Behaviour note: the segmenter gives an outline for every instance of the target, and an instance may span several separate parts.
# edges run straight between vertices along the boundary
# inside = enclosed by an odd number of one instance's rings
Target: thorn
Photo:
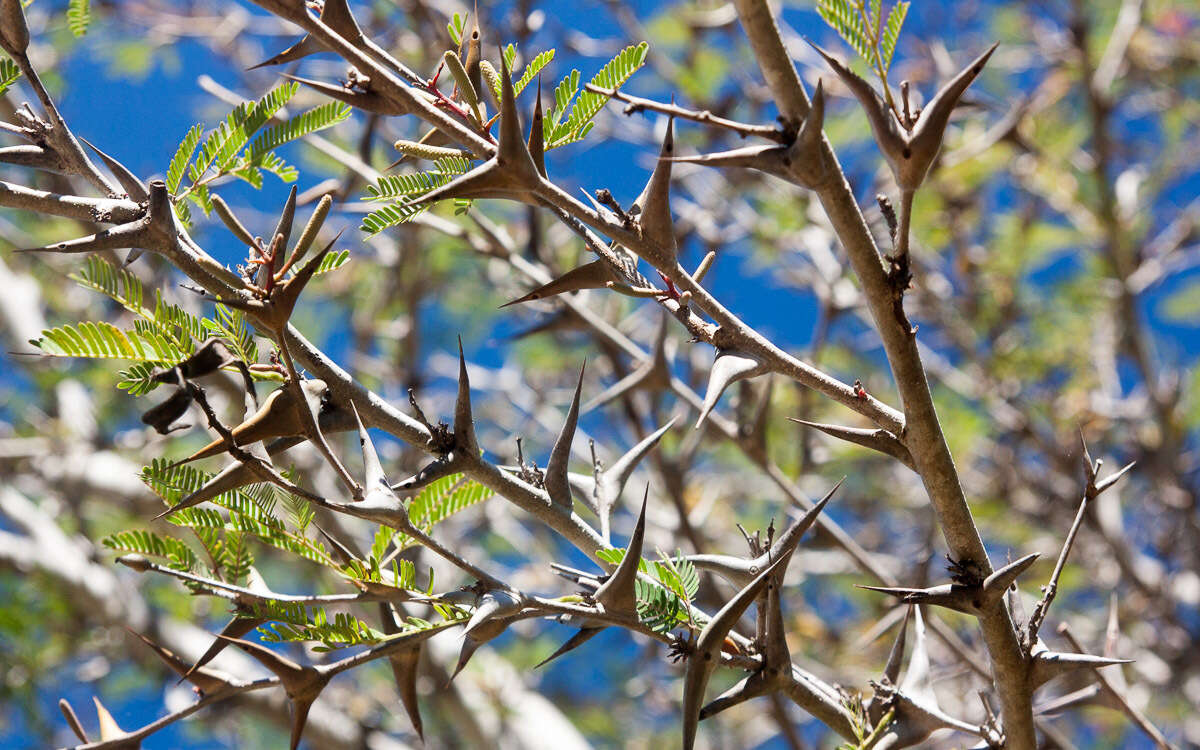
[[[119,185],[133,201],[140,203],[147,202],[149,198],[148,190],[142,181],[121,163],[85,139],[77,136],[79,140],[83,142],[98,155],[116,179]]]
[[[530,132],[527,144],[528,149],[538,172],[543,178],[547,177],[545,161],[545,152],[541,80],[539,72],[537,79],[536,103],[531,122]]]
[[[603,630],[602,626],[594,628],[581,628],[564,643],[553,653],[534,666],[535,670],[582,645]]]
[[[384,97],[372,90],[361,91],[353,88],[295,76],[288,74],[281,74],[284,78],[300,83],[326,96],[350,105],[355,108],[383,116],[399,116],[409,114],[411,110],[400,103]]]
[[[523,296],[500,305],[500,309],[521,303],[543,299],[574,291],[605,288],[607,284],[619,281],[611,271],[607,263],[601,258],[570,270],[549,282],[540,286]]]
[[[639,517],[623,558],[621,562],[612,574],[600,587],[592,597],[608,610],[629,614],[637,614],[635,585],[642,553],[649,485],[647,484]]]
[[[784,569],[791,557],[794,546],[775,561],[720,609],[703,629],[697,639],[694,651],[688,658],[684,682],[683,711],[683,750],[693,750],[705,689],[711,674],[720,661],[721,651],[725,639],[750,604],[756,599],[775,573]]]
[[[82,743],[86,744],[89,743],[89,739],[78,717],[70,703],[64,697],[58,701],[59,708],[70,727]]]
[[[648,182],[641,195],[633,204],[641,209],[637,221],[644,238],[666,253],[666,259],[674,263],[677,251],[676,241],[670,207],[670,187],[672,160],[674,153],[674,117],[668,118],[668,125],[658,160]]]
[[[699,417],[695,425],[695,430],[699,428],[717,403],[726,387],[733,382],[763,374],[767,367],[756,358],[735,350],[719,350],[711,369],[706,393]]]
[[[586,362],[581,368],[577,385],[564,425],[554,445],[549,459],[547,463],[544,484],[553,504],[570,513],[573,506],[568,476],[568,466],[572,442],[576,431],[580,408],[580,398]]]
[[[458,450],[473,456],[479,455],[479,448],[475,434],[470,397],[470,386],[461,339],[460,335],[458,341],[460,357],[459,377],[454,419],[454,434]]]

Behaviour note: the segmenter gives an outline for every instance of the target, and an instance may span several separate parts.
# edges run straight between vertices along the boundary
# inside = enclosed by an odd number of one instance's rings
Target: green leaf
[[[199,205],[207,217],[213,212],[213,206],[207,185],[195,185],[187,195],[188,199]]]
[[[539,54],[527,64],[519,80],[514,83],[514,96],[519,96],[524,89],[534,78],[549,62],[553,60],[555,53],[555,49],[550,49]]]
[[[660,562],[655,563],[656,576],[663,585],[686,601],[691,601],[698,590],[699,578],[694,566],[691,562],[684,558],[682,552],[678,551],[675,559],[664,555]]]
[[[545,136],[547,140],[559,125],[566,114],[568,106],[579,89],[580,71],[574,68],[556,87],[554,93],[554,104],[550,116],[544,119]]]
[[[119,380],[117,387],[128,392],[131,396],[142,396],[157,388],[158,383],[152,381],[151,377],[157,368],[149,362],[137,362],[127,369],[119,371]]]
[[[857,8],[853,7],[849,0],[818,0],[816,9],[819,15],[872,67],[875,63],[874,49],[863,23],[863,19]]]
[[[243,584],[247,579],[255,560],[253,553],[246,542],[247,538],[245,534],[239,532],[227,531],[225,535],[225,542],[224,577],[226,581],[238,585]]]
[[[182,541],[171,537],[162,536],[147,530],[128,530],[105,537],[101,543],[106,547],[122,553],[133,553],[165,559],[171,568],[190,572],[195,571],[200,567],[199,560],[193,550]]]
[[[199,143],[204,130],[203,124],[198,123],[189,130],[180,144],[171,160],[168,168],[166,181],[168,191],[173,195],[178,189],[184,173]]]
[[[667,590],[650,582],[639,579],[635,582],[638,614],[643,623],[656,632],[663,633],[670,632],[682,622],[687,622],[686,608],[681,598]]]
[[[465,28],[465,18],[456,11],[447,25],[447,30],[454,46],[459,46],[461,45]]]
[[[143,309],[144,290],[140,280],[128,270],[115,268],[99,256],[91,255],[87,259],[83,268],[68,277],[80,285],[106,295],[134,314],[142,316],[147,312]]]
[[[202,178],[209,169],[215,167],[219,174],[231,168],[237,155],[249,141],[291,98],[299,88],[299,83],[284,83],[273,89],[257,102],[244,102],[236,106],[219,126],[209,134],[200,147],[200,154],[188,170],[189,176],[194,183]]]
[[[384,633],[372,628],[363,621],[345,612],[335,614],[333,622],[329,622],[323,608],[314,608],[314,619],[301,622],[279,622],[283,618],[275,617],[268,618],[275,620],[269,628],[259,628],[265,642],[320,642],[324,646],[313,649],[318,651],[379,643],[386,637]]]
[[[304,498],[285,491],[282,495],[283,504],[293,525],[299,534],[303,534],[308,528],[315,516],[315,511],[309,501]]]
[[[218,335],[223,338],[237,357],[247,363],[254,363],[258,361],[258,352],[255,340],[247,324],[243,313],[219,303],[215,305],[216,319],[204,319],[202,323],[206,331]]]
[[[400,225],[429,208],[429,204],[411,205],[411,201],[467,172],[471,163],[467,158],[455,156],[435,160],[435,170],[403,175],[385,176],[380,178],[376,185],[367,187],[368,195],[362,198],[367,201],[392,200],[392,204],[371,212],[363,218],[361,229],[373,235],[393,226]]]
[[[283,159],[273,152],[269,152],[262,155],[257,166],[261,170],[274,174],[282,181],[286,183],[294,182],[298,177],[299,172],[296,168],[286,163]]]
[[[248,164],[258,164],[268,152],[280,146],[309,134],[332,126],[348,119],[352,110],[350,106],[341,102],[334,101],[323,104],[292,117],[285,122],[271,127],[261,133],[246,151],[242,161]]]
[[[176,505],[183,497],[200,489],[213,475],[187,464],[171,467],[167,459],[155,459],[150,465],[143,468],[140,478],[153,491],[163,499],[168,507]],[[270,485],[256,484],[219,494],[209,502],[228,509],[231,513],[246,517],[258,525],[282,529],[282,523],[272,514],[276,491]],[[221,520],[219,515],[209,507],[195,507],[175,513],[167,520],[179,526],[186,527],[211,525],[210,514]]]
[[[194,352],[196,344],[206,336],[202,319],[192,315],[178,306],[166,303],[162,296],[161,290],[155,290],[155,307],[152,318],[153,327],[178,344],[180,349],[187,354]],[[135,321],[135,330],[138,330],[138,321]]]
[[[157,363],[178,362],[186,356],[175,343],[164,337],[121,330],[106,322],[83,322],[44,330],[41,338],[29,340],[31,344],[50,356],[102,359],[122,359]]]
[[[70,0],[67,12],[67,19],[68,27],[72,33],[76,38],[81,37],[86,34],[90,21],[90,4],[89,0]]]
[[[190,208],[186,202],[177,202],[173,204],[173,209],[177,218],[186,229],[192,229],[192,220]]]
[[[349,260],[350,253],[349,249],[327,254],[315,272],[317,276],[335,270],[343,265]]]
[[[490,498],[494,494],[492,490],[473,480],[467,479],[461,474],[453,474],[431,483],[410,501],[409,508],[410,519],[416,526],[428,530],[446,518],[466,508]]]
[[[369,201],[405,199],[411,200],[447,183],[456,177],[467,172],[471,163],[464,157],[449,157],[435,161],[436,168],[430,171],[380,177],[376,184],[367,186],[367,195],[362,199]]]
[[[18,80],[21,74],[19,69],[14,61],[5,56],[0,55],[0,94],[2,94],[13,84]]]
[[[888,15],[881,41],[881,53],[884,72],[889,71],[903,22],[904,23],[910,2],[898,2]]]
[[[547,150],[581,140],[592,120],[608,100],[607,96],[584,90],[579,95],[567,120],[554,126],[546,146]],[[591,85],[605,89],[614,90],[620,87],[644,64],[648,49],[646,41],[624,49],[600,70],[590,81]],[[556,121],[561,115],[561,106],[556,111]],[[559,93],[556,89],[556,104]],[[567,94],[574,93],[568,90]]]
[[[396,530],[385,525],[381,525],[376,532],[370,552],[370,559],[377,564],[382,560],[386,553],[391,541],[396,534]]]

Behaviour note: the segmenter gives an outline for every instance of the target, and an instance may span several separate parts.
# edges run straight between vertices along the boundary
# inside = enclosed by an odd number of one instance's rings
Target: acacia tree
[[[928,40],[911,60],[896,55],[909,3],[820,1],[831,44],[807,44],[763,1],[679,8],[644,26],[623,7],[613,12],[631,41],[589,78],[558,64],[584,42],[542,47],[543,11],[369,7],[281,0],[215,22],[212,8],[150,4],[97,23],[85,3],[72,2],[65,21],[75,35],[109,24],[159,38],[195,34],[238,63],[259,62],[259,34],[300,36],[245,74],[251,100],[202,77],[203,91],[234,108],[214,125],[198,122],[152,176],[125,167],[136,142],[96,148],[55,107],[37,39],[64,20],[50,10],[2,0],[4,131],[21,142],[0,149],[6,224],[4,331],[34,398],[8,407],[0,557],[9,571],[33,571],[60,602],[37,604],[42,620],[70,622],[57,637],[122,624],[198,691],[135,729],[97,703],[99,733],[60,702],[74,735],[87,747],[128,747],[218,703],[286,724],[291,746],[402,743],[428,734],[443,745],[565,747],[635,739],[748,747],[776,734],[792,748],[835,741],[859,749],[937,743],[1030,748],[1096,740],[1170,746],[1196,702],[1196,464],[1197,380],[1170,366],[1169,331],[1146,312],[1152,290],[1184,280],[1194,257],[1196,205],[1176,198],[1195,177],[1196,50],[1185,11],[1129,0],[1112,9],[1077,5],[1045,15],[998,12],[999,48],[968,35],[954,52]],[[657,140],[643,189],[593,182],[579,165],[583,144]],[[482,349],[475,334],[520,304],[544,316],[499,354]],[[587,673],[592,694],[546,701],[531,675]],[[816,331],[799,344],[784,330],[797,289],[816,298]],[[54,655],[6,653],[27,674],[54,668]],[[275,180],[294,184],[279,210],[254,192]],[[655,80],[642,98],[620,90],[647,63]],[[38,630],[10,615],[12,644],[34,640]],[[1186,286],[1165,308],[1186,318],[1195,308]],[[241,255],[233,271],[214,257],[231,236]],[[114,652],[136,639],[110,635],[83,649]],[[763,314],[763,277],[777,282],[781,302]],[[1089,443],[1121,459],[1114,471],[1089,454]],[[89,291],[88,299],[61,292],[61,273]],[[214,637],[185,621],[219,616]],[[289,154],[320,154],[301,173]]]

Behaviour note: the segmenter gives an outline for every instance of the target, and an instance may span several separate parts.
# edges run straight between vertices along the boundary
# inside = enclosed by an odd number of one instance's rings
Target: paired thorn
[[[994,44],[942,87],[922,110],[920,115],[910,129],[897,119],[897,115],[876,91],[873,86],[819,46],[810,41],[810,45],[822,56],[830,67],[859,101],[865,111],[874,136],[893,173],[902,193],[913,193],[921,185],[941,148],[944,135],[951,113],[968,87],[982,71],[998,44]]]
[[[950,583],[924,589],[897,587],[859,586],[862,588],[891,595],[908,604],[920,604],[945,607],[960,612],[977,615],[987,612],[1001,600],[1011,585],[1039,556],[1037,552],[1023,557],[995,571],[980,583]]]

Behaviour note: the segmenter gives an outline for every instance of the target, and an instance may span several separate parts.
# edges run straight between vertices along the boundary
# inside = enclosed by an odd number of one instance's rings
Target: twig
[[[714,115],[708,110],[697,111],[636,96],[626,94],[618,90],[606,89],[589,83],[584,86],[587,91],[599,94],[627,104],[623,111],[627,116],[646,110],[660,113],[732,131],[744,138],[752,136],[764,138],[779,143],[788,143],[789,137],[777,127],[746,124]]]

